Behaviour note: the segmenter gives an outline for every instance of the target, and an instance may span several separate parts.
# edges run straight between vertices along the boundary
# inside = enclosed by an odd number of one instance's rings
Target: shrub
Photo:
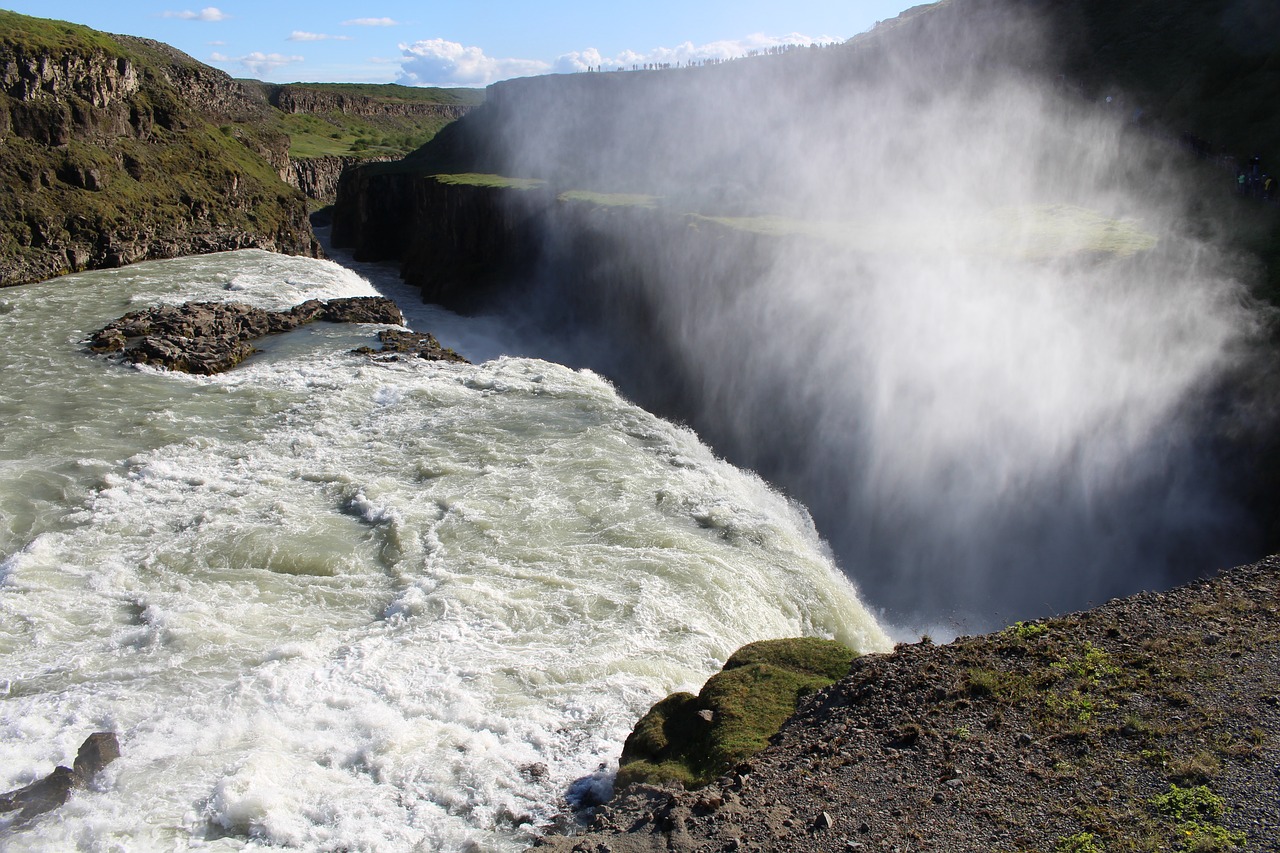
[[[1105,848],[1091,832],[1080,832],[1073,835],[1059,838],[1054,847],[1054,853],[1105,853]]]

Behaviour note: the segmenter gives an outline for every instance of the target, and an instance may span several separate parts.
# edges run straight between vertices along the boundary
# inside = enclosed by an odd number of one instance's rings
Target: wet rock
[[[0,795],[0,813],[19,811],[16,823],[22,824],[39,815],[60,807],[69,799],[73,789],[86,787],[105,766],[120,756],[119,744],[115,734],[110,732],[99,732],[91,735],[81,746],[74,763],[74,769],[59,765],[44,778],[22,788]]]
[[[73,765],[73,772],[77,786],[87,785],[97,773],[121,755],[117,736],[111,732],[96,732],[88,737],[79,749]]]
[[[256,352],[252,342],[267,335],[286,332],[315,321],[400,325],[405,320],[395,303],[384,297],[354,297],[324,301],[311,299],[286,311],[275,312],[235,302],[201,302],[159,306],[126,315],[90,335],[88,346],[95,353],[121,353],[128,362],[156,365],[171,370],[203,375],[225,372]],[[390,332],[382,341],[393,341],[394,350],[434,360],[466,361],[451,350],[443,347],[430,335],[407,332]]]
[[[381,330],[377,336],[382,347],[377,351],[365,346],[354,351],[363,354],[392,354],[389,358],[394,359],[398,353],[434,361],[445,361],[466,363],[466,359],[451,349],[442,346],[436,338],[428,333],[418,333],[399,330]]]

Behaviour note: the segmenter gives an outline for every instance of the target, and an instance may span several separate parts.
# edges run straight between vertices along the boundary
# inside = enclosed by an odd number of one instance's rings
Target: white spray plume
[[[516,81],[495,90],[493,112],[501,115],[498,171],[550,179],[557,188],[649,194],[656,209],[608,207],[561,216],[541,294],[546,303],[584,299],[605,332],[586,359],[604,367],[643,402],[669,406],[738,463],[753,466],[808,505],[848,574],[896,619],[961,619],[974,628],[1085,605],[1242,558],[1244,528],[1203,449],[1205,397],[1237,362],[1257,323],[1232,260],[1188,225],[1186,187],[1171,149],[1130,126],[1131,108],[1085,101],[1052,71],[1053,34],[1004,3],[952,3],[849,45],[701,69]]]

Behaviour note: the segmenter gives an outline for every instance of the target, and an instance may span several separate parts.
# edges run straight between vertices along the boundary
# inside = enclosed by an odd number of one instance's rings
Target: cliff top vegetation
[[[295,82],[286,85],[291,87],[365,98],[387,103],[420,103],[476,106],[484,102],[484,89],[469,88],[412,87],[395,84]]]
[[[127,51],[110,35],[77,24],[55,20],[34,18],[5,10],[0,10],[0,43],[10,49],[18,48],[32,54],[41,53],[60,54],[67,51],[87,52],[95,50],[115,56],[125,56]]]

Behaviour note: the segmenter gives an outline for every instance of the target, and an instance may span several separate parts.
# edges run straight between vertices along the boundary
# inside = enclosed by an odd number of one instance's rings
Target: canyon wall
[[[271,109],[261,93],[159,42],[97,33],[86,28],[2,12],[0,16],[0,130],[4,152],[0,168],[0,286],[19,284],[86,269],[117,266],[141,260],[248,247],[294,254],[318,255],[302,194],[284,184],[278,175],[289,169],[289,139],[267,120]]]

